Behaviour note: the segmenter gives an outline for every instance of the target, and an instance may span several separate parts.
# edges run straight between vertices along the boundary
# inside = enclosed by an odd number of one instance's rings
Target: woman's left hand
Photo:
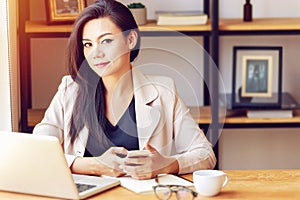
[[[156,177],[159,174],[166,173],[170,173],[177,174],[178,172],[178,163],[176,159],[177,158],[163,156],[154,148],[148,144],[147,144],[145,148],[151,152],[150,156],[132,157],[134,158],[128,157],[125,158],[124,165],[120,168],[122,168],[124,172],[131,176],[133,178],[142,180],[143,179],[148,179]]]

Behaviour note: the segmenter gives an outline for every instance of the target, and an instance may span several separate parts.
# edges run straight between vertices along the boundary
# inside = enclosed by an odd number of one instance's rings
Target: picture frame
[[[282,47],[278,46],[233,46],[233,71],[231,104],[233,109],[238,108],[262,109],[279,108],[281,107],[282,81]]]
[[[85,0],[86,4],[86,6],[88,6],[94,3],[96,0]]]
[[[48,24],[69,24],[73,23],[80,12],[84,9],[86,4],[85,0],[45,0],[46,9],[47,23]]]

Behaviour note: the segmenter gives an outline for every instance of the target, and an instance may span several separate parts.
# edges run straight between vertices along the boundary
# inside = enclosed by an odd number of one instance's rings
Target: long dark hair
[[[85,24],[92,19],[107,17],[122,30],[124,37],[128,36],[130,30],[135,30],[138,34],[138,38],[136,46],[130,53],[130,62],[132,62],[138,55],[140,47],[140,34],[136,23],[132,14],[128,8],[120,2],[113,0],[99,0],[84,9],[78,16],[73,26],[73,30],[69,38],[67,56],[67,64],[68,70],[72,78],[78,85],[77,95],[75,95],[75,102],[70,123],[69,135],[72,145],[77,138],[79,132],[86,126],[91,134],[97,135],[103,145],[107,144],[107,138],[104,133],[106,133],[105,126],[105,115],[106,109],[104,93],[104,88],[102,80],[89,66],[86,60],[83,52],[82,35]]]

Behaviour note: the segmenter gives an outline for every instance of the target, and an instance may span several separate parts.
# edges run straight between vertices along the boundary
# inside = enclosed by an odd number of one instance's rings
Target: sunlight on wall
[[[2,97],[0,99],[0,130],[12,130],[11,114],[10,91],[9,69],[9,58],[8,37],[8,29],[7,8],[7,1],[5,0],[0,0],[0,28],[1,26],[0,33],[0,67],[0,92]]]

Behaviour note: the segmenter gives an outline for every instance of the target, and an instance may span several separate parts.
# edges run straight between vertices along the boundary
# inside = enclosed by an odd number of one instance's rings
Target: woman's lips
[[[96,67],[101,68],[106,66],[111,62],[109,61],[105,62],[102,62],[95,64]]]

